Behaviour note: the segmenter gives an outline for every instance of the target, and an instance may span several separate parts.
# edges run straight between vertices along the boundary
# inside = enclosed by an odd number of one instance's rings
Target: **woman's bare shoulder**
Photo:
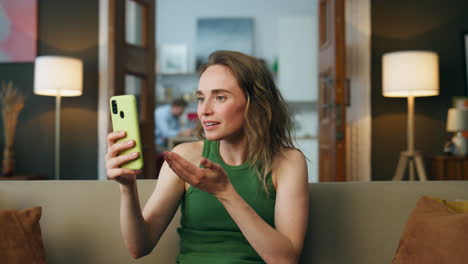
[[[276,153],[273,158],[272,169],[272,176],[273,184],[277,190],[279,179],[290,178],[294,178],[299,181],[301,181],[301,178],[307,178],[307,166],[304,154],[299,150],[295,148],[288,148]],[[301,177],[297,177],[297,175],[303,175],[305,172],[305,176]],[[296,177],[286,177],[289,175],[296,175]]]
[[[295,148],[286,148],[281,151],[275,154],[273,161],[273,165],[274,167],[277,165],[283,167],[283,166],[287,166],[289,164],[296,165],[301,164],[306,161],[305,160],[305,156],[304,155],[299,149]]]
[[[202,156],[204,140],[199,140],[201,141],[188,142],[179,144],[172,149],[172,151],[178,154],[184,158],[190,161],[195,162],[199,162]]]

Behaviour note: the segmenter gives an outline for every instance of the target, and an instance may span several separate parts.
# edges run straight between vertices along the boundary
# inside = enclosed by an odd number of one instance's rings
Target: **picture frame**
[[[195,62],[196,69],[199,69],[200,65],[206,63],[210,54],[215,51],[220,50],[226,50],[242,52],[242,53],[253,56],[254,54],[254,20],[250,17],[224,17],[219,18],[198,18],[197,23]]]
[[[188,71],[188,46],[184,44],[162,44],[160,46],[157,67],[160,73],[164,74],[168,74],[187,73]]]
[[[10,1],[0,0],[0,63],[34,62],[37,52],[38,10],[38,0],[32,0]]]

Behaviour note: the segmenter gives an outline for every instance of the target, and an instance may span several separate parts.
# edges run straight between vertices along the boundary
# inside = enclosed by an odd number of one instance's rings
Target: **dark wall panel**
[[[61,137],[61,179],[97,179],[97,123],[98,67],[98,9],[99,1],[91,0],[70,1],[52,0],[39,0],[38,5],[38,55],[49,55],[72,56],[83,60],[84,66],[83,95],[79,97],[62,98]],[[55,97],[41,96],[33,94],[34,63],[1,63],[0,68],[0,81],[12,81],[27,97],[25,107],[19,117],[15,143],[17,174],[40,174],[52,179],[54,175],[55,109]],[[3,130],[3,122],[0,124],[0,146],[4,147]]]
[[[416,97],[415,102],[415,148],[423,152],[426,158],[431,155],[442,154],[443,144],[451,135],[445,131],[446,114],[453,96],[464,96],[468,94],[465,82],[464,59],[462,44],[462,33],[468,31],[468,1],[464,0],[443,1],[439,0],[415,0],[411,1],[401,0],[373,0],[371,13],[372,17],[372,140],[372,162],[373,180],[391,180],[396,167],[400,151],[407,150],[406,135],[407,103],[405,98],[387,98],[382,96],[381,59],[382,55],[387,52],[403,50],[431,50],[439,53],[440,65],[440,95],[435,97]]]

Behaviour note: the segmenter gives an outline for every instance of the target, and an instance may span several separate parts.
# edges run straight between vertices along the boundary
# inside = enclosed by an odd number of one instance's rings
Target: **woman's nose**
[[[201,115],[209,115],[213,113],[212,105],[210,101],[208,100],[206,100],[200,104],[199,107],[199,111]]]

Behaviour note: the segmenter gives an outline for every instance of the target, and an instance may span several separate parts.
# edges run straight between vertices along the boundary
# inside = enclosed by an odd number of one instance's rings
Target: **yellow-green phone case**
[[[142,152],[140,134],[139,123],[136,100],[134,95],[122,95],[120,96],[114,96],[110,98],[110,106],[111,116],[113,127],[113,131],[126,131],[126,136],[118,141],[126,141],[132,139],[136,143],[135,146],[120,153],[122,155],[134,152],[139,152],[140,154],[138,158],[122,165],[121,167],[136,170],[142,169],[143,165],[143,156]]]

